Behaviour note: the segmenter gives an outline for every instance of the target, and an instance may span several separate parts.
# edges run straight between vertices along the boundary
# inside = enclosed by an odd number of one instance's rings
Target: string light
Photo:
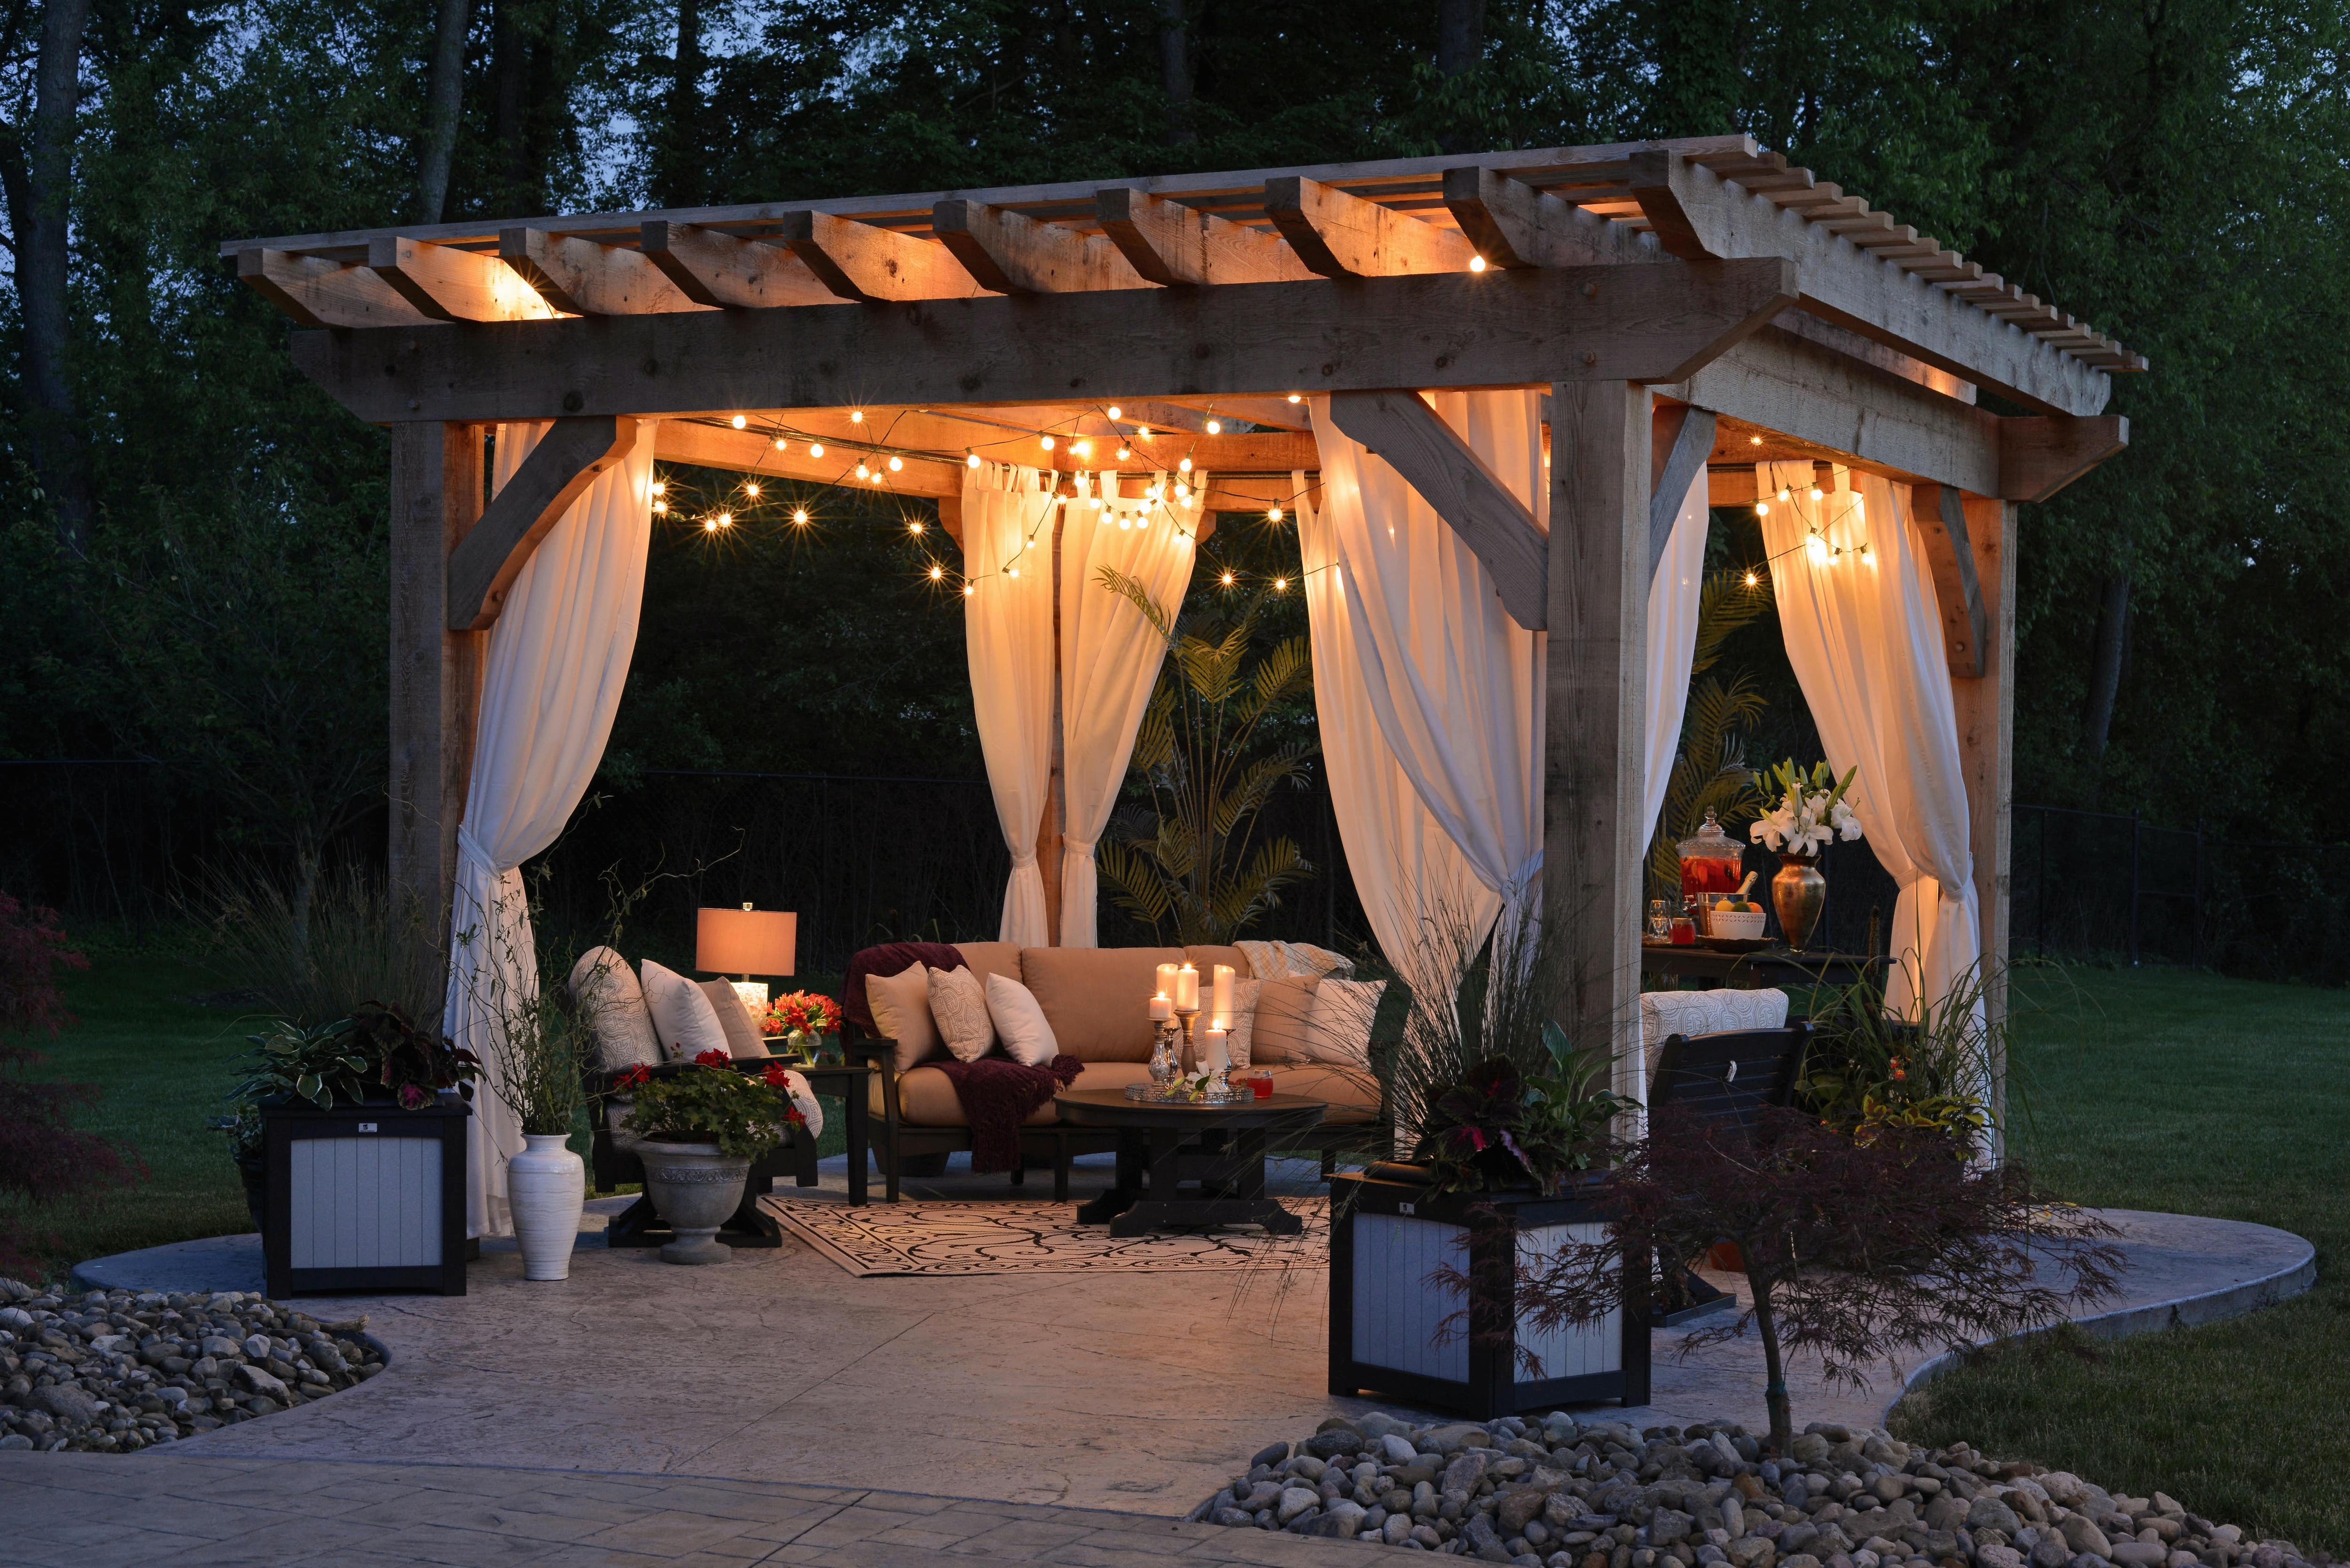
[[[1072,452],[1078,457],[1089,457],[1092,450],[1091,441],[1079,441],[1072,443]]]
[[[1751,445],[1759,446],[1763,444],[1763,437],[1758,433],[1750,436],[1749,441]]]
[[[1110,405],[1107,410],[1107,418],[1114,422],[1122,417],[1122,409],[1117,405]]]
[[[1810,499],[1816,503],[1824,499],[1824,493],[1816,485],[1811,488],[1809,494]]]
[[[861,424],[864,421],[865,415],[861,409],[852,410],[849,421],[854,424]]]
[[[909,519],[909,528],[911,535],[920,535],[924,532],[925,524],[920,518]]]
[[[1041,437],[1041,443],[1044,450],[1049,452],[1055,450],[1055,444],[1054,436],[1047,434]]]
[[[795,525],[806,526],[809,522],[809,514],[805,508],[796,508],[792,514],[792,521]]]
[[[1284,518],[1284,509],[1277,504],[1269,507],[1267,513],[1267,518],[1270,523],[1279,524]]]
[[[1275,577],[1272,586],[1275,592],[1285,591],[1286,584],[1286,577]]]
[[[1744,575],[1744,586],[1749,588],[1752,588],[1758,586],[1759,579],[1756,573],[1749,569]]]
[[[1016,578],[1020,576],[1020,569],[1016,566],[1012,566],[1007,568],[1007,574],[1010,577]]]
[[[965,584],[962,590],[963,597],[972,597],[974,592],[974,587],[969,584]]]
[[[889,460],[888,466],[891,472],[900,472],[903,468],[903,460],[899,456],[893,454]]]
[[[1469,265],[1469,270],[1473,273],[1481,273],[1486,270],[1487,264],[1482,254],[1473,255]]]
[[[757,499],[761,493],[761,487],[756,481],[746,482],[744,487],[746,494],[753,499]]]
[[[934,564],[929,569],[928,576],[931,581],[941,581],[943,576],[942,567]]]
[[[1206,421],[1205,430],[1208,434],[1221,434],[1222,428],[1221,421],[1211,418]]]
[[[968,452],[966,460],[967,467],[973,470],[979,469],[982,465],[982,461],[976,452]]]
[[[774,447],[779,453],[788,452],[787,441],[782,438],[776,438],[774,441]]]
[[[1178,469],[1180,472],[1188,473],[1191,472],[1193,466],[1191,459],[1187,456],[1179,461]]]
[[[1179,503],[1186,501],[1190,498],[1190,491],[1188,485],[1179,483],[1175,487],[1175,498]]]
[[[738,431],[745,429],[747,425],[747,417],[739,413],[732,417],[731,422],[733,428]]]
[[[1121,461],[1130,460],[1132,456],[1131,449],[1122,444],[1117,450],[1116,454],[1117,458]]]
[[[810,442],[809,454],[812,459],[821,459],[824,454],[824,446],[819,442]]]
[[[1292,393],[1287,396],[1287,401],[1294,406],[1302,403],[1302,394]]]
[[[1788,502],[1792,500],[1792,491],[1788,488],[1783,486],[1778,493],[1777,498],[1783,502]]]
[[[1147,426],[1138,426],[1135,433],[1139,438],[1146,440],[1151,439],[1151,432]]]
[[[855,472],[856,476],[860,479],[868,478],[870,472],[868,467],[865,462],[861,462],[856,465]]]
[[[1235,581],[1234,574],[1228,570],[1222,573],[1220,579],[1222,586],[1229,587],[1233,586]]]
[[[658,515],[666,515],[670,509],[668,503],[664,500],[656,500],[652,503],[651,511]]]
[[[882,482],[882,476],[878,471],[868,475],[871,483],[879,486]]]
[[[1758,501],[1754,506],[1754,511],[1757,516],[1768,516],[1770,510],[1769,503]]]

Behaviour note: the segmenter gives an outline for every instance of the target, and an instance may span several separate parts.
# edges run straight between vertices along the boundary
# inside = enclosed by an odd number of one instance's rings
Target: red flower
[[[771,1087],[780,1090],[788,1090],[790,1084],[790,1071],[779,1064],[772,1064],[764,1069],[764,1081]]]
[[[713,1067],[725,1067],[731,1064],[732,1059],[728,1052],[713,1048],[697,1054],[693,1059],[697,1064]]]
[[[631,1089],[650,1082],[651,1075],[648,1068],[641,1064],[630,1068],[618,1078],[613,1085],[616,1090]]]

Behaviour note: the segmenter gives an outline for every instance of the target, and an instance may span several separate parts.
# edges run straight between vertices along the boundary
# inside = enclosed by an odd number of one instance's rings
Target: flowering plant
[[[1824,761],[1805,772],[1788,760],[1774,765],[1768,777],[1777,803],[1775,808],[1751,826],[1751,838],[1773,850],[1801,855],[1814,855],[1835,838],[1852,840],[1862,837],[1862,824],[1844,798],[1856,775],[1856,766],[1838,781]]]
[[[712,1050],[701,1054],[692,1063],[659,1075],[639,1065],[615,1081],[613,1091],[634,1096],[627,1124],[639,1137],[672,1141],[715,1143],[728,1156],[757,1160],[781,1142],[782,1127],[805,1128],[806,1120],[789,1097],[787,1068],[771,1062],[757,1078],[737,1072],[726,1052]]]
[[[774,1001],[760,1021],[765,1035],[792,1037],[837,1033],[842,1025],[842,1013],[839,1004],[830,997],[809,992],[788,992]]]

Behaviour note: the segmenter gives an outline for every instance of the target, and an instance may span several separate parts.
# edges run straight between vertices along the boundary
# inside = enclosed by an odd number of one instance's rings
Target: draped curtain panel
[[[1937,596],[1905,491],[1877,476],[1860,475],[1858,490],[1841,468],[1820,501],[1810,499],[1814,470],[1806,463],[1758,465],[1758,493],[1771,508],[1762,520],[1786,650],[1836,773],[1858,766],[1848,797],[1875,854],[1900,888],[1894,917],[1887,1010],[1909,1018],[1939,1005],[1981,959],[1969,809]]]
[[[1532,909],[1538,890],[1543,845],[1542,752],[1544,638],[1518,627],[1503,610],[1485,566],[1449,524],[1388,463],[1346,436],[1329,419],[1326,398],[1315,398],[1311,409],[1323,466],[1322,503],[1367,706],[1388,747],[1426,807],[1500,908]],[[1546,527],[1548,504],[1536,391],[1438,393],[1430,405]]]
[[[967,649],[976,722],[993,799],[1012,861],[1000,924],[1000,940],[1046,947],[1051,941],[1036,846],[1050,782],[1054,688],[1053,527],[1057,499],[1035,469],[989,463],[965,472],[962,499],[965,573],[971,591],[965,599]]]
[[[1708,472],[1701,466],[1693,477],[1676,516],[1665,553],[1652,578],[1648,596],[1646,634],[1646,708],[1645,820],[1655,832],[1679,746],[1689,695],[1710,519]]]
[[[599,475],[541,542],[520,572],[490,635],[471,780],[460,831],[443,1029],[485,1064],[469,1120],[468,1223],[472,1236],[511,1234],[504,1161],[524,1147],[518,1121],[494,1090],[509,1025],[525,1019],[536,1003],[538,981],[534,934],[519,866],[554,842],[587,790],[605,748],[629,670],[637,635],[649,545],[654,441],[644,433],[623,462]],[[498,426],[492,486],[502,489],[545,432],[543,423]]]
[[[1096,846],[1111,815],[1166,650],[1166,641],[1137,606],[1100,579],[1107,569],[1135,581],[1171,620],[1180,611],[1194,564],[1196,538],[1207,475],[1188,480],[1189,498],[1176,503],[1169,474],[1155,476],[1160,500],[1120,495],[1118,473],[1102,473],[1097,493],[1087,476],[1079,476],[1078,495],[1065,505],[1062,527],[1060,587],[1061,691],[1065,813],[1059,944],[1089,949],[1098,944]]]

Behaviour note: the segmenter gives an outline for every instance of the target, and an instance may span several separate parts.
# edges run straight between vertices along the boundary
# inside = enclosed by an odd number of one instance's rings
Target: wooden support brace
[[[1372,276],[1469,271],[1476,252],[1466,237],[1304,176],[1281,176],[1266,181],[1263,208],[1306,269],[1326,277]]]
[[[494,256],[398,236],[381,236],[369,241],[368,265],[422,316],[444,322],[548,320],[558,315],[529,286]]]
[[[1131,186],[1105,187],[1097,192],[1097,211],[1106,234],[1141,277],[1165,286],[1236,283],[1304,281],[1316,276],[1284,242],[1213,213],[1157,196]]]
[[[537,545],[600,473],[627,457],[639,436],[637,421],[624,417],[593,416],[557,420],[490,504],[448,560],[448,624],[450,630],[485,630],[495,619],[507,592]]]
[[[1942,619],[1949,674],[1960,678],[1979,678],[1990,673],[1987,611],[1969,537],[1963,493],[1953,485],[1913,485],[1911,513],[1926,551]]]
[[[784,247],[745,240],[714,230],[661,220],[646,220],[640,229],[641,252],[688,299],[703,306],[758,308],[839,303],[837,294],[825,286],[804,262]]]
[[[947,198],[934,203],[932,223],[939,240],[980,286],[1001,294],[1048,294],[1139,288],[1152,286],[1109,239],[1082,234],[1064,224],[1033,220],[1020,213],[962,198]]]
[[[974,297],[988,293],[940,243],[820,212],[805,210],[782,215],[777,239],[806,264],[827,288],[840,298],[861,302]]]
[[[1654,477],[1649,513],[1649,574],[1652,580],[1661,565],[1674,527],[1691,483],[1706,464],[1713,447],[1719,420],[1712,411],[1685,405],[1678,410],[1659,411],[1651,446]]]
[[[299,325],[309,327],[411,327],[436,324],[437,318],[424,315],[370,267],[276,251],[250,249],[236,253],[238,278],[276,305]]]
[[[499,257],[556,310],[577,316],[639,315],[712,308],[684,293],[642,252],[515,225],[500,230]]]
[[[1621,225],[1482,165],[1447,169],[1443,176],[1443,198],[1463,234],[1492,266],[1509,268],[1575,265],[1657,259],[1655,244]]]
[[[1527,630],[1543,630],[1546,623],[1547,545],[1534,517],[1472,450],[1424,400],[1410,391],[1336,392],[1329,400],[1332,423],[1388,463],[1461,537],[1490,572],[1496,592],[1512,618]]]
[[[2127,447],[2129,423],[2125,416],[2075,417],[2011,417],[1999,421],[1999,494],[2005,499],[2026,502],[2043,502],[2087,472]]]

